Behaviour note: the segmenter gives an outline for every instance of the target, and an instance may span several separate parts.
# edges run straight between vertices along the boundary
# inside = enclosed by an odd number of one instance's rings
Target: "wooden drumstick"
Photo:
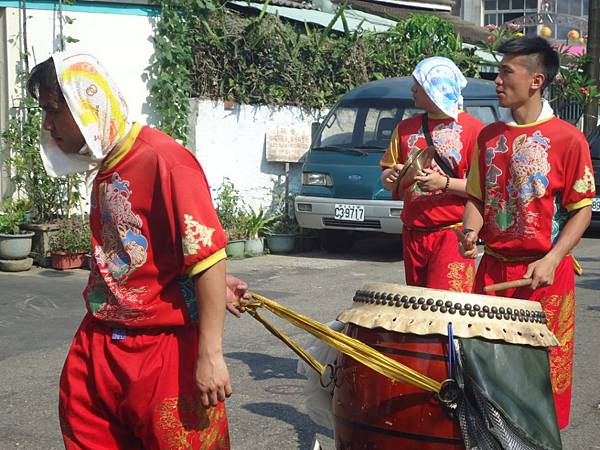
[[[505,289],[521,287],[528,286],[532,284],[532,278],[524,278],[526,279],[521,279],[504,282],[499,283],[490,285],[484,287],[484,292],[496,291],[500,291]]]

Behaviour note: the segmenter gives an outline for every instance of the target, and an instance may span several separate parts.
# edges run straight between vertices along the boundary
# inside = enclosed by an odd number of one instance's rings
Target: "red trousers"
[[[575,308],[575,286],[573,260],[572,256],[566,256],[556,269],[553,285],[533,290],[528,287],[514,288],[496,292],[492,295],[536,301],[540,302],[548,321],[548,327],[554,334],[560,342],[559,346],[551,347],[549,354],[552,386],[559,428],[565,428],[569,423],[573,374],[574,340]],[[502,261],[486,253],[482,259],[477,271],[474,293],[483,293],[484,286],[505,281],[510,281],[522,278],[526,271],[529,262],[510,262]]]
[[[453,228],[433,231],[420,231],[403,228],[403,255],[406,281],[407,285],[463,292],[471,292],[475,273],[475,264],[473,259],[466,259],[461,256],[458,250],[458,241]]]
[[[230,449],[226,411],[223,403],[207,410],[201,406],[195,390],[195,366],[197,351],[197,328],[193,326],[151,330],[121,332],[110,328],[88,315],[84,319],[72,342],[60,379],[59,412],[62,433],[66,449],[106,450],[111,449],[194,449],[221,450]]]

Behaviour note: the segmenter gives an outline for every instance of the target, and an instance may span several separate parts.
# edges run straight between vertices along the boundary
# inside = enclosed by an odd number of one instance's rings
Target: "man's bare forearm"
[[[450,178],[447,191],[455,195],[465,198],[467,197],[466,188],[466,184],[467,180],[459,178]]]
[[[226,286],[225,281],[226,265],[225,260],[221,260],[195,277],[195,288],[198,310],[199,353],[204,354],[217,354],[222,352],[222,343],[226,298]]]
[[[466,203],[463,215],[463,224],[464,228],[472,229],[478,235],[483,226],[483,208],[482,204],[474,200],[469,198]]]
[[[552,259],[558,263],[578,244],[583,234],[590,224],[592,213],[590,205],[573,212],[561,232],[559,238],[553,248],[546,256]]]

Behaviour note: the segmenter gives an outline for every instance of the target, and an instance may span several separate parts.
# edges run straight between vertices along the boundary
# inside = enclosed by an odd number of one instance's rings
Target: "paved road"
[[[56,411],[58,377],[69,342],[84,312],[81,297],[87,275],[85,271],[60,272],[36,269],[22,274],[0,274],[0,449],[62,449]],[[316,437],[327,450],[334,449],[330,431],[318,426],[307,417],[302,390],[305,382],[296,372],[297,358],[249,315],[239,319],[228,317],[226,324],[225,351],[235,390],[234,395],[228,402],[232,448],[236,450],[308,450]],[[359,242],[349,254],[344,256],[315,253],[286,256],[273,255],[228,262],[230,271],[247,279],[255,290],[300,312],[324,322],[331,320],[350,304],[354,291],[366,282],[404,282],[398,241],[373,239]],[[600,449],[600,332],[600,238],[594,236],[583,240],[576,253],[586,268],[585,274],[578,279],[574,401],[571,426],[563,433],[564,448],[569,450]],[[306,342],[306,334],[274,319],[282,329],[301,342]]]

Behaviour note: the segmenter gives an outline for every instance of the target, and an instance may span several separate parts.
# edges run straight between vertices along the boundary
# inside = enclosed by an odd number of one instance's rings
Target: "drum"
[[[337,318],[346,324],[346,333],[407,366],[440,382],[448,378],[448,322],[452,323],[453,334],[457,337],[501,341],[522,346],[541,347],[546,359],[544,346],[557,345],[556,339],[546,327],[546,319],[539,303],[527,301],[389,284],[367,284],[355,294],[353,307],[343,313]],[[340,355],[333,379],[335,383],[332,408],[334,417],[336,449],[341,450],[367,449],[372,450],[456,450],[465,448],[458,423],[440,403],[436,394],[385,377],[345,355]]]

